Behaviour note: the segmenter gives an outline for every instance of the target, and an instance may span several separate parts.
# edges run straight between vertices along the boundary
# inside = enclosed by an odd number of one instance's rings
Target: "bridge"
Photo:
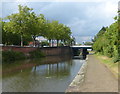
[[[75,56],[79,55],[81,51],[85,52],[87,52],[84,50],[91,49],[92,51],[92,46],[88,45],[85,45],[75,46],[76,45],[72,46],[71,47],[73,51],[73,55]],[[83,50],[81,50],[81,49],[82,49]]]
[[[70,46],[74,49],[92,49],[92,46],[88,45],[82,45],[78,46]]]

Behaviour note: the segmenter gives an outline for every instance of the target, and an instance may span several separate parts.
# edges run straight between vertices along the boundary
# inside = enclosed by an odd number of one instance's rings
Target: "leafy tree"
[[[93,43],[91,42],[85,42],[84,45],[93,45]]]
[[[19,5],[18,8],[19,6],[19,13],[16,13],[11,15],[7,17],[9,21],[6,26],[7,31],[9,31],[20,34],[21,36],[21,46],[23,46],[23,37],[29,29],[27,25],[29,24],[28,21],[29,23],[31,11],[34,9],[30,8],[26,7],[28,6],[23,6]]]
[[[27,43],[33,39],[34,47],[35,45],[36,37],[38,36],[42,36],[48,39],[50,42],[51,44],[51,41],[56,40],[57,42],[57,47],[59,44],[60,40],[64,42],[64,44],[66,43],[70,44],[75,40],[70,37],[71,36],[71,32],[70,28],[63,24],[58,22],[59,21],[52,21],[46,20],[46,19],[43,14],[38,15],[38,16],[33,12],[31,11],[34,9],[30,8],[26,7],[28,6],[23,6],[19,5],[19,12],[10,15],[5,18],[6,22],[1,22],[3,25],[2,29],[3,35],[3,43],[8,45],[9,44],[19,45],[23,46],[23,44],[25,45],[29,44]]]
[[[108,27],[102,27],[101,29],[97,34],[92,41],[95,42],[97,38],[98,38],[104,34],[107,28]]]
[[[117,17],[114,18],[116,21],[108,27],[106,28],[102,28],[95,37],[94,41],[93,48],[95,51],[105,55],[109,57],[113,58],[114,62],[116,62],[120,60],[120,57],[119,52],[120,54],[119,47],[120,47],[119,40],[119,35],[120,31],[118,30],[119,28],[118,29],[119,26],[118,21],[119,21]]]
[[[36,15],[33,11],[30,15],[27,27],[29,28],[27,33],[29,34],[27,35],[31,35],[33,39],[34,43],[34,47],[35,45],[35,41],[37,36],[45,35],[42,33],[44,33],[46,25],[46,21],[44,17],[44,15],[40,14],[41,15],[37,16]]]

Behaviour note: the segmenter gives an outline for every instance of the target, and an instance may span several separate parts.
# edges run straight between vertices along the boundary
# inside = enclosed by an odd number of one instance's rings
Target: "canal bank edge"
[[[78,90],[78,86],[82,85],[85,79],[85,74],[87,70],[88,56],[85,61],[85,63],[83,63],[79,71],[75,77],[66,90],[65,93],[67,93],[75,91],[77,92]]]

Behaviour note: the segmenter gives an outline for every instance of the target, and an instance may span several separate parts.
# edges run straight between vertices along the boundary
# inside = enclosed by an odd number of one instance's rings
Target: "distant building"
[[[39,37],[36,37],[35,44],[36,47],[40,47],[41,46],[41,42],[43,42],[47,41],[47,39],[41,36],[37,36]],[[29,41],[29,46],[34,46],[34,42],[32,40],[30,43]]]
[[[35,47],[39,47],[40,45],[40,43],[37,39],[35,42]],[[30,41],[32,42],[29,42],[29,46],[33,47],[34,46],[34,42]]]
[[[38,42],[49,41],[47,39],[42,36],[38,36],[37,38],[36,36],[36,40],[40,41]]]

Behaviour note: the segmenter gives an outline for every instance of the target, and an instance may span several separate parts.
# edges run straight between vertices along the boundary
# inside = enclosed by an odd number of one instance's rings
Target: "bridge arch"
[[[71,46],[73,52],[73,56],[75,56],[79,55],[79,54],[82,50],[81,49],[85,50],[86,49],[91,49],[92,51],[92,46],[86,45],[81,45],[79,46]]]

